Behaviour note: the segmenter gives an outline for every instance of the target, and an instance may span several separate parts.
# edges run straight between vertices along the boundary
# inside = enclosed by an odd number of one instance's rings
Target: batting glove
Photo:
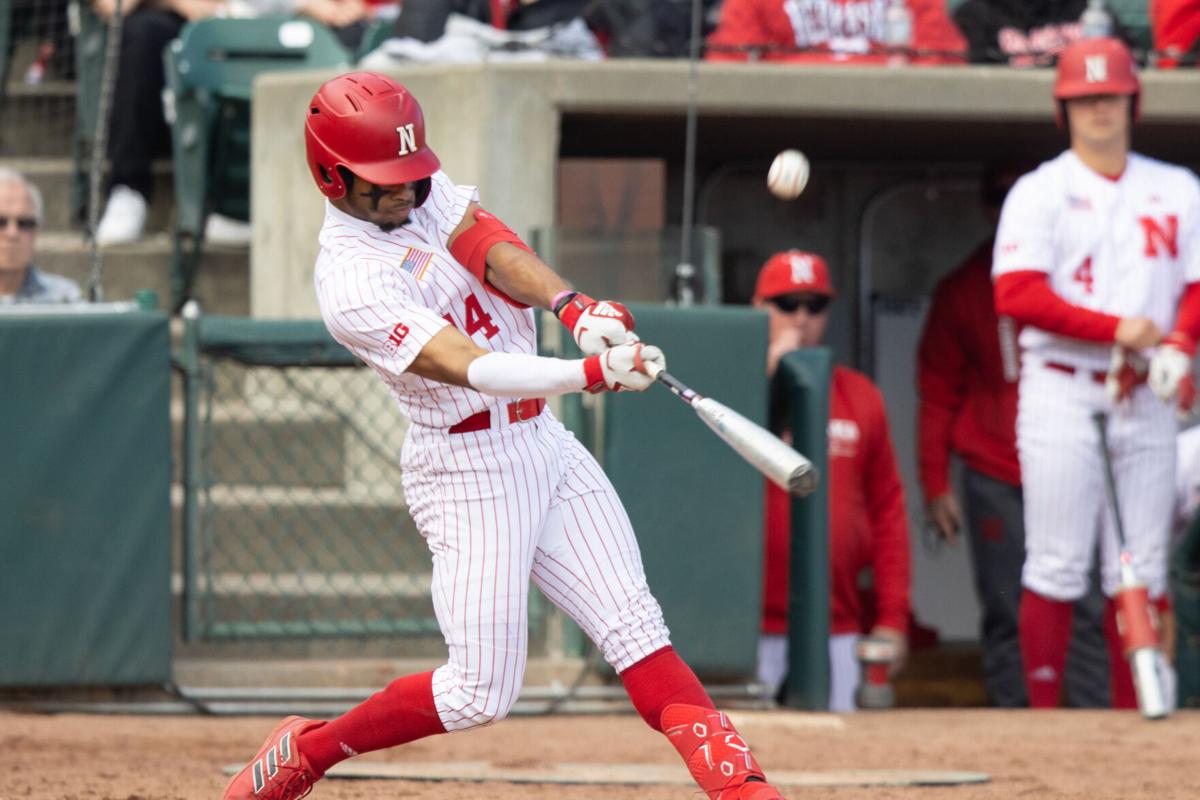
[[[598,355],[592,355],[585,359],[584,366],[588,392],[597,393],[604,391],[643,391],[654,382],[654,377],[666,367],[665,356],[659,348],[639,342],[633,342],[609,349]]]
[[[1149,362],[1140,354],[1121,346],[1113,346],[1109,369],[1105,381],[1105,388],[1110,399],[1115,402],[1126,400],[1130,397],[1135,387],[1146,381]]]
[[[1196,399],[1196,392],[1192,372],[1192,362],[1195,346],[1186,336],[1177,332],[1169,335],[1157,349],[1150,361],[1148,382],[1153,392],[1165,403],[1175,401],[1180,412],[1189,412]]]
[[[598,355],[610,348],[620,345],[640,341],[633,331],[635,324],[633,316],[626,306],[618,302],[608,301],[597,301],[586,295],[576,292],[565,292],[555,298],[553,311],[562,323],[571,333],[576,343],[585,355]]]

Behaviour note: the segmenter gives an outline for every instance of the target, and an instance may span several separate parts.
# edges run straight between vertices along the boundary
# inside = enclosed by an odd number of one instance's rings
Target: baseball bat
[[[711,398],[703,397],[661,368],[652,367],[652,377],[693,408],[700,419],[745,460],[782,489],[796,496],[807,496],[817,489],[820,474],[811,461],[765,429],[728,407]]]
[[[1115,477],[1107,437],[1107,414],[1102,411],[1093,412],[1092,419],[1097,431],[1104,469],[1106,493],[1113,513],[1119,549],[1120,573],[1120,586],[1114,601],[1117,607],[1118,627],[1126,657],[1130,663],[1139,709],[1146,719],[1164,719],[1169,713],[1166,688],[1159,672],[1159,653],[1157,627],[1151,617],[1147,587],[1137,581],[1129,551],[1115,484]]]

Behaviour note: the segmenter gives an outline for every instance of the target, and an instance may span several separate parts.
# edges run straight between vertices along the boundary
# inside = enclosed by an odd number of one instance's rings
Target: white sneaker
[[[147,201],[142,194],[124,185],[115,185],[110,192],[104,214],[97,227],[96,236],[97,243],[104,246],[134,243],[141,238],[145,225],[147,213]]]
[[[213,213],[208,216],[205,227],[205,240],[210,243],[221,245],[246,246],[250,244],[252,236],[252,229],[250,223],[241,221],[222,215]]]

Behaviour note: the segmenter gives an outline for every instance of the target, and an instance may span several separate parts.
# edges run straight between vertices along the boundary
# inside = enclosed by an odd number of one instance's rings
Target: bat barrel
[[[795,470],[788,478],[788,484],[787,488],[790,493],[797,496],[807,496],[813,493],[819,484],[819,471],[813,465],[805,465]]]

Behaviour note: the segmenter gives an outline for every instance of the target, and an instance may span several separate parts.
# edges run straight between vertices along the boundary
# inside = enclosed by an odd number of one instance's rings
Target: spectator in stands
[[[141,238],[153,192],[152,160],[170,153],[170,130],[164,116],[161,94],[165,84],[163,50],[176,37],[187,22],[219,15],[251,16],[291,9],[338,30],[350,26],[360,29],[369,12],[364,0],[302,0],[295,4],[274,0],[121,0],[123,24],[108,143],[111,168],[107,206],[95,233],[100,245],[129,244]],[[245,242],[246,230],[230,219],[210,218],[207,237],[212,241]],[[95,11],[107,20],[116,12],[117,0],[94,0]]]
[[[1200,0],[1151,0],[1150,11],[1154,48],[1161,56],[1158,67],[1200,66]]]
[[[928,64],[961,62],[966,48],[965,42],[947,15],[944,0],[894,0],[890,3],[871,0],[725,0],[717,28],[708,40],[707,60],[740,61],[752,60],[850,63],[880,63],[899,59]]]
[[[948,0],[953,19],[968,43],[968,58],[973,63],[1007,63],[1013,66],[1045,66],[1054,64],[1059,53],[1069,44],[1079,39],[1094,36],[1114,35],[1133,45],[1131,33],[1125,29],[1106,11],[1101,11],[1103,17],[1091,24],[1108,26],[1107,30],[1091,30],[1084,24],[1083,17],[1090,0],[1055,0],[1033,3],[1016,0]]]
[[[854,696],[861,676],[855,647],[862,633],[891,641],[898,654],[891,671],[897,671],[905,660],[910,614],[910,548],[905,503],[881,393],[867,376],[839,365],[833,371],[830,393],[828,436],[828,488],[829,503],[831,711],[854,710]],[[758,275],[753,303],[769,313],[768,375],[774,376],[781,357],[789,351],[821,344],[834,294],[826,263],[819,255],[793,250],[772,255]],[[779,687],[787,668],[787,611],[791,497],[770,482],[767,487],[763,625],[759,651],[759,679],[769,687]],[[860,589],[861,572],[872,569],[873,589],[869,594]]]
[[[16,303],[61,303],[82,301],[82,294],[78,284],[67,278],[47,273],[35,268],[33,262],[37,232],[43,218],[43,204],[40,191],[19,172],[0,166],[0,305]]]
[[[1016,324],[1009,318],[996,317],[991,278],[993,238],[989,237],[936,287],[918,349],[918,461],[928,520],[942,540],[954,543],[965,527],[977,595],[982,608],[981,633],[985,687],[993,706],[1022,707],[1028,704],[1018,636],[1018,619],[1025,548],[1021,479],[1015,439],[1019,361]],[[1074,707],[1107,707],[1108,701],[1107,651],[1103,631],[1104,598],[1096,574],[1090,590],[1077,607],[1066,672],[1067,703]],[[982,180],[981,202],[994,230],[1007,191],[1034,163],[995,163],[988,166]],[[950,458],[952,451],[962,458],[965,516],[950,483]]]

